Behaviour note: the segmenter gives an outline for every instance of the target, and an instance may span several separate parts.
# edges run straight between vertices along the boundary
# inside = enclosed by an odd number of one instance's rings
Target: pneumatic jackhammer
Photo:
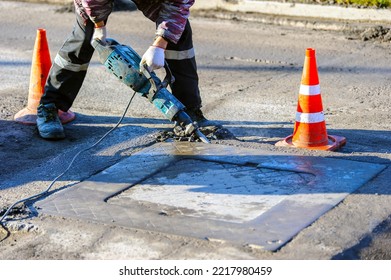
[[[106,70],[114,75],[126,85],[142,96],[147,98],[168,120],[178,123],[184,130],[186,136],[190,136],[195,135],[200,140],[205,143],[210,143],[206,136],[201,132],[196,124],[185,111],[185,106],[171,93],[165,88],[171,83],[175,81],[166,62],[165,64],[166,76],[162,82],[153,71],[151,72],[148,70],[146,65],[140,67],[141,57],[129,46],[123,45],[112,39],[107,39],[105,44],[99,40],[95,39],[92,44],[98,54],[100,62],[105,66]]]

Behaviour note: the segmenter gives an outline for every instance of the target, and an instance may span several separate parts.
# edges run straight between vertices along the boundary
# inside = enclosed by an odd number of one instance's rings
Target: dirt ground
[[[296,55],[306,42],[313,40],[314,44],[325,57],[320,59],[322,89],[337,94],[324,98],[328,105],[325,112],[330,132],[347,137],[348,145],[334,153],[299,150],[296,154],[346,159],[385,165],[384,171],[300,234],[279,252],[266,252],[250,247],[225,244],[115,226],[103,226],[97,223],[40,215],[30,202],[25,208],[17,207],[10,215],[14,219],[7,223],[7,229],[0,229],[0,259],[314,259],[366,259],[391,260],[390,177],[391,127],[390,123],[391,87],[390,65],[391,59],[389,28],[377,26],[345,29],[338,31],[318,31],[310,28],[299,29],[295,27],[264,24],[250,24],[243,21],[228,22],[221,19],[211,19],[209,15],[195,13],[194,24],[200,47],[199,63],[202,89],[213,93],[206,100],[204,108],[208,115],[223,122],[230,132],[213,138],[212,143],[273,151],[286,151],[274,146],[275,142],[291,133],[293,125],[292,117],[296,108],[296,91],[301,72],[302,55]],[[29,25],[35,26],[40,17],[35,13],[17,28],[11,24],[13,19],[31,11],[45,12],[51,24],[53,56],[68,32],[66,25],[57,20],[59,13],[52,6],[28,4],[24,7],[1,4],[5,38],[0,45],[1,84],[0,123],[0,213],[4,214],[8,206],[19,199],[44,191],[51,181],[64,170],[78,151],[91,145],[116,123],[128,97],[118,95],[119,105],[112,104],[112,96],[102,94],[93,102],[85,101],[96,93],[93,83],[98,83],[101,90],[115,90],[117,83],[106,76],[97,81],[87,78],[84,90],[87,96],[81,96],[74,110],[78,113],[76,121],[66,127],[67,138],[62,141],[47,141],[40,139],[35,126],[21,125],[13,121],[14,114],[26,106],[30,70],[31,48],[35,34],[29,32]],[[121,127],[95,150],[84,152],[77,161],[77,167],[73,169],[53,187],[52,191],[71,186],[103,170],[133,153],[160,141],[161,132],[172,127],[167,121],[156,122],[157,117],[136,100],[137,111],[128,116]],[[256,34],[253,45],[241,45],[227,36],[241,34],[244,29]],[[113,22],[118,18],[118,36],[124,39],[127,35],[121,33],[121,22],[127,17],[119,11]],[[142,36],[145,30],[133,30],[143,43],[150,39]],[[65,21],[72,22],[72,14],[60,13]],[[225,49],[231,47],[236,50],[227,55]],[[254,98],[254,88],[262,90]],[[91,76],[100,70],[92,67]],[[209,27],[211,34],[201,35]],[[210,45],[207,38],[214,38]],[[139,14],[131,21],[140,19]],[[336,57],[336,47],[340,51]],[[230,110],[235,113],[226,114]]]

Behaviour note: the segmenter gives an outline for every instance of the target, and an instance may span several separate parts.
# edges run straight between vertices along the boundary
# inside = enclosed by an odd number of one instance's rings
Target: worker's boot
[[[51,104],[40,104],[37,109],[37,126],[39,133],[42,138],[49,139],[61,139],[65,138],[65,135],[63,127],[58,115],[58,110],[54,104],[50,103]]]
[[[198,126],[200,129],[208,127],[209,130],[216,130],[220,128],[222,128],[222,126],[219,122],[206,119],[202,112],[200,108],[197,108],[193,109],[186,109],[186,113],[189,115],[193,122],[196,122]]]

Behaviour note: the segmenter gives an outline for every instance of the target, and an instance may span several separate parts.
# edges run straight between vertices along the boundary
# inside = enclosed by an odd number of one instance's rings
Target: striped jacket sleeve
[[[93,21],[94,23],[107,20],[108,17],[112,11],[113,5],[113,0],[74,0],[75,7],[78,13],[85,19],[87,19],[87,17]]]
[[[172,1],[162,2],[162,8],[156,21],[157,25],[158,25],[157,29],[156,34],[168,39],[174,43],[177,43],[181,36],[185,27],[186,23],[190,13],[189,8],[194,4],[194,0],[176,0]]]
[[[188,18],[190,13],[190,8],[194,3],[195,0],[132,0],[137,6],[139,10],[143,12],[143,14],[157,24],[156,35],[161,36],[174,43],[177,43],[181,36],[185,27]],[[113,4],[113,0],[74,0],[76,9],[83,18],[87,20],[89,18],[95,23],[107,19],[112,10]]]
[[[181,36],[185,27],[188,18],[190,13],[190,7],[194,4],[194,0],[169,0],[171,1],[163,0],[134,0],[133,2],[137,5],[138,9],[142,11],[144,15],[153,21],[156,22],[157,26],[156,35],[161,36],[174,43],[177,43]]]

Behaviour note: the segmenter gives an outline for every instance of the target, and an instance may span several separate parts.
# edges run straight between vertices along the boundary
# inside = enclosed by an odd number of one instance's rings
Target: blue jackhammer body
[[[147,98],[168,120],[175,121],[184,127],[186,135],[190,135],[195,134],[202,142],[209,143],[206,137],[200,132],[196,123],[194,123],[185,111],[185,106],[173,95],[166,89],[167,85],[173,82],[173,78],[168,67],[165,67],[167,75],[162,82],[154,72],[150,72],[146,69],[140,69],[141,57],[130,47],[119,43],[112,39],[108,39],[107,44],[103,44],[98,40],[93,41],[93,45],[99,56],[100,62],[106,67],[107,71],[115,75],[118,79],[138,93],[142,96]]]

